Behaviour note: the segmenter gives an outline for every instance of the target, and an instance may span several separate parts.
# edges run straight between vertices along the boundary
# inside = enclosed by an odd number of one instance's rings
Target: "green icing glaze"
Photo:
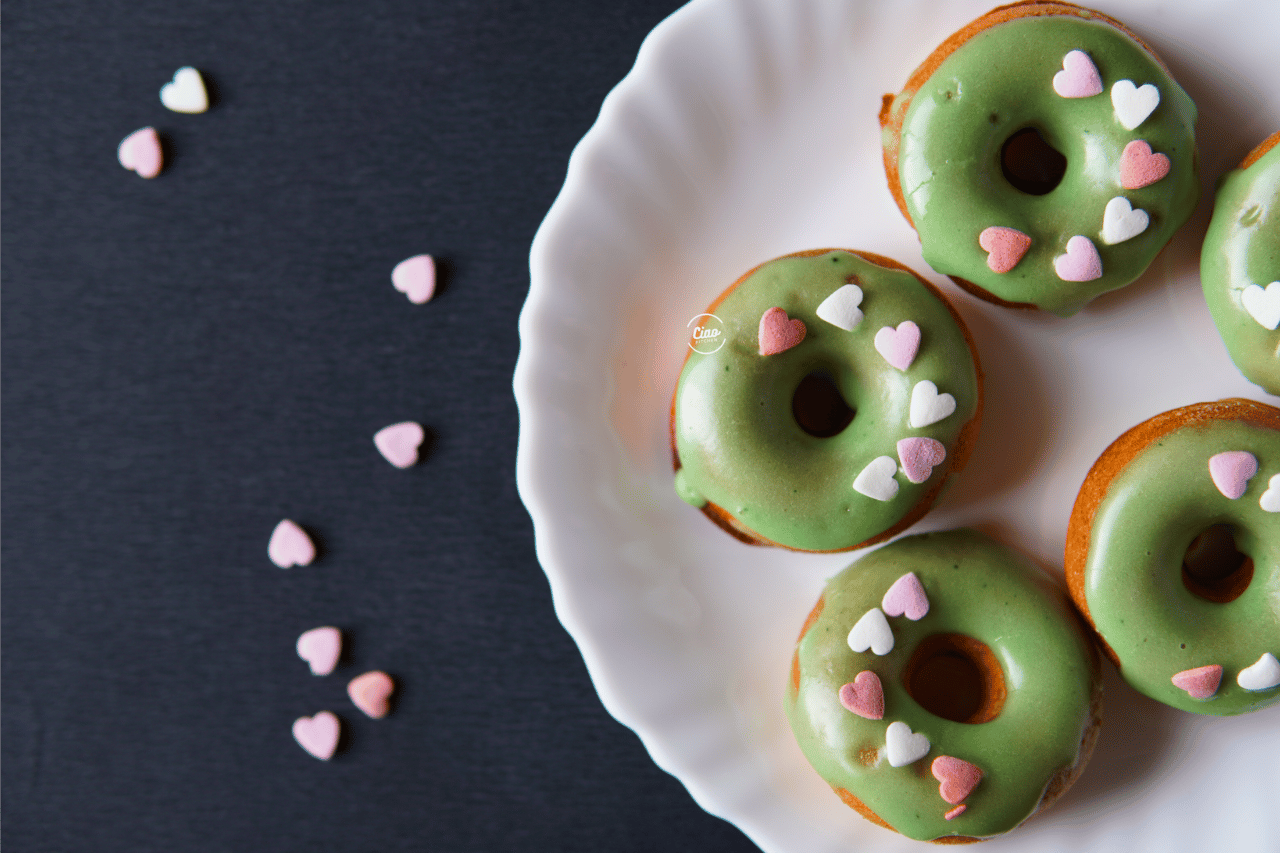
[[[925,260],[938,272],[964,279],[1004,301],[1030,304],[1067,317],[1096,296],[1136,280],[1193,210],[1199,193],[1194,142],[1195,104],[1149,54],[1122,32],[1106,23],[1065,16],[1013,19],[981,31],[945,59],[912,99],[903,123],[898,160],[902,193],[921,241]],[[1016,131],[1034,127],[1048,144],[1065,156],[1068,165],[1060,184],[1044,196],[1021,193],[1004,178],[1001,165],[1002,146]],[[1128,191],[1120,186],[1120,153],[1132,140],[1144,140],[1171,159],[1171,171],[1158,182]],[[1070,99],[1059,96],[1051,85],[1065,55],[1075,48],[1088,53],[1101,76],[1104,92],[1091,97]],[[1127,130],[1117,121],[1110,95],[1112,84],[1124,78],[1139,86],[1152,82],[1160,91],[1160,105],[1134,131]],[[1032,237],[1032,244],[1016,267],[1005,273],[992,272],[977,238],[988,226],[1012,227]],[[1090,238],[1100,255],[1104,275],[1086,283],[1059,279],[1052,264],[1075,234]],[[1101,237],[1104,208],[1118,195],[1151,217],[1147,230],[1126,241],[1106,246]]]
[[[1220,185],[1215,201],[1214,213],[1204,242],[1201,258],[1201,274],[1207,305],[1232,359],[1244,376],[1273,395],[1280,395],[1280,328],[1271,331],[1249,314],[1240,300],[1243,290],[1253,284],[1265,289],[1269,283],[1280,280],[1280,144],[1276,144],[1246,170],[1235,170],[1227,174]]]
[[[827,583],[821,615],[798,643],[799,689],[788,687],[785,707],[798,743],[811,764],[833,788],[845,788],[902,834],[922,841],[952,835],[984,837],[1012,830],[1036,808],[1051,776],[1076,764],[1083,735],[1090,723],[1096,668],[1090,644],[1062,589],[1019,555],[974,530],[965,530],[906,537],[862,558]],[[977,724],[954,722],[931,714],[910,697],[900,675],[914,648],[928,636],[956,632],[986,643],[1000,664],[1009,695],[996,718]],[[929,599],[929,612],[916,623],[903,616],[889,618],[896,642],[887,656],[853,652],[846,641],[850,629],[870,608],[878,607],[891,584],[909,570],[918,576]],[[946,754],[976,764],[985,775],[965,801],[968,810],[950,822],[943,817],[949,809],[930,770],[933,759]],[[844,709],[837,691],[864,669],[877,673],[884,690],[884,720],[868,720]],[[898,720],[929,739],[931,748],[923,758],[903,767],[890,767],[884,753],[887,726]]]
[[[798,550],[827,551],[851,548],[892,527],[931,492],[949,469],[950,457],[923,483],[913,484],[899,471],[897,495],[885,503],[854,491],[852,482],[870,461],[883,455],[897,459],[896,441],[915,436],[935,438],[950,451],[965,424],[975,417],[981,405],[977,369],[964,335],[944,303],[909,272],[881,267],[848,252],[839,250],[809,257],[787,257],[768,262],[735,287],[713,311],[723,321],[725,344],[712,354],[690,353],[676,388],[674,434],[680,467],[674,482],[679,496],[696,507],[712,502],[767,540]],[[802,431],[792,413],[792,398],[802,379],[815,371],[830,375],[856,416],[840,434],[822,439]],[[758,354],[758,325],[763,312],[777,305],[804,322],[807,332],[801,344],[774,356]],[[890,366],[874,348],[873,339],[882,326],[897,326],[910,319],[922,329],[919,353],[905,372]],[[918,430],[908,425],[909,403],[915,383],[928,379],[957,400],[954,414]],[[864,320],[851,332],[817,318],[818,305],[855,275],[862,290]]]
[[[1280,687],[1255,693],[1243,690],[1236,682],[1237,674],[1267,651],[1280,657],[1280,514],[1266,512],[1259,503],[1271,477],[1280,473],[1280,432],[1225,419],[1187,425],[1167,434],[1140,452],[1112,481],[1094,516],[1084,577],[1085,595],[1094,627],[1119,658],[1121,674],[1135,689],[1167,705],[1200,714],[1235,715],[1280,702]],[[1233,526],[1237,550],[1253,559],[1255,573],[1247,590],[1232,602],[1215,604],[1191,594],[1182,583],[1182,558],[1192,540],[1209,526],[1226,523]],[[1216,489],[1207,466],[1212,455],[1227,451],[1248,451],[1257,458],[1259,468],[1242,497],[1232,501]],[[1224,667],[1220,690],[1208,700],[1194,699],[1169,681],[1177,672],[1214,664]]]

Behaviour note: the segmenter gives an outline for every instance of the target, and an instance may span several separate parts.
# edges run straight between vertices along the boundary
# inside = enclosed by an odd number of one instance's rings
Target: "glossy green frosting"
[[[946,305],[910,272],[878,266],[845,250],[806,257],[789,256],[766,263],[742,281],[712,310],[722,321],[726,341],[714,354],[690,353],[675,394],[673,430],[680,467],[675,476],[676,492],[693,506],[717,505],[765,539],[798,550],[827,551],[851,548],[892,527],[934,489],[948,468],[949,458],[922,483],[914,485],[898,472],[898,493],[885,503],[853,490],[852,483],[869,462],[883,455],[897,459],[896,441],[917,435],[938,440],[950,451],[963,426],[978,414],[980,399],[977,368],[966,340]],[[856,414],[850,424],[836,436],[820,439],[801,430],[792,412],[792,398],[802,379],[815,371],[829,375]],[[759,355],[758,330],[761,314],[776,305],[806,325],[806,336],[799,345],[776,355]],[[897,326],[910,319],[922,329],[919,352],[905,372],[889,365],[874,347],[874,336],[883,326]],[[915,384],[926,379],[957,400],[954,414],[918,430],[908,425],[909,403]],[[816,308],[834,291],[856,279],[863,292],[861,324],[848,332],[817,317]]]
[[[799,745],[811,764],[834,789],[846,789],[902,834],[922,841],[950,835],[983,837],[1009,831],[1033,812],[1053,775],[1076,764],[1083,735],[1090,723],[1096,668],[1090,641],[1061,588],[1021,556],[976,531],[964,529],[902,538],[863,558],[827,582],[821,614],[798,643],[799,690],[789,684],[785,708]],[[902,683],[901,672],[919,641],[938,633],[961,633],[988,645],[1001,665],[1009,695],[996,718],[975,725],[936,717],[915,702]],[[929,599],[928,613],[916,623],[903,616],[889,618],[895,646],[886,656],[853,652],[846,639],[850,629],[870,608],[878,607],[891,584],[909,570],[918,576]],[[943,815],[953,807],[941,798],[930,764],[944,754],[976,764],[985,775],[965,800],[967,811],[948,822]],[[884,719],[870,721],[850,712],[840,703],[838,691],[865,669],[876,673],[884,689]],[[885,757],[886,729],[897,720],[929,739],[930,751],[912,764],[892,768]]]
[[[1135,689],[1167,705],[1200,714],[1235,715],[1280,702],[1280,687],[1260,692],[1247,692],[1235,682],[1240,670],[1255,663],[1265,651],[1280,656],[1280,514],[1265,511],[1259,503],[1271,477],[1280,473],[1280,432],[1225,419],[1185,425],[1150,444],[1114,477],[1096,511],[1092,525],[1084,580],[1086,601],[1094,627],[1119,658],[1121,674]],[[1182,559],[1192,540],[1211,525],[1232,524],[1237,550],[1253,559],[1254,573],[1250,586],[1234,601],[1216,604],[1193,595],[1182,583]],[[1247,451],[1256,457],[1259,467],[1243,496],[1233,501],[1217,490],[1209,474],[1209,458],[1224,451]],[[1215,664],[1224,668],[1218,693],[1206,700],[1197,700],[1169,680],[1178,672]]]
[[[1014,19],[980,31],[944,60],[906,107],[898,154],[901,190],[922,244],[924,259],[939,272],[966,280],[1004,301],[1031,304],[1066,317],[1097,295],[1127,285],[1140,275],[1192,211],[1199,195],[1194,138],[1196,108],[1189,97],[1142,47],[1110,24],[1065,15]],[[1068,166],[1059,186],[1038,197],[1018,191],[1003,177],[1001,147],[1015,132],[1034,127],[1048,144],[1065,156]],[[1144,140],[1171,159],[1170,173],[1140,190],[1120,187],[1120,154],[1132,140]],[[1052,84],[1066,54],[1075,48],[1088,53],[1100,75],[1104,92],[1091,97],[1067,99],[1056,94]],[[1117,121],[1110,94],[1112,85],[1122,79],[1159,88],[1160,104],[1134,131],[1127,130]],[[1006,273],[993,273],[977,240],[989,225],[1015,228],[1033,239],[1018,265]],[[1090,238],[1101,257],[1103,276],[1088,282],[1067,282],[1057,276],[1053,263],[1075,234]],[[1147,230],[1124,242],[1106,246],[1101,237],[1104,208],[1118,195],[1151,217]],[[901,94],[891,109],[902,110],[905,100]]]
[[[1280,329],[1269,330],[1250,315],[1241,303],[1241,294],[1251,283],[1266,288],[1269,283],[1280,280],[1280,147],[1278,143],[1246,170],[1235,170],[1227,174],[1218,189],[1213,215],[1203,246],[1201,258],[1201,275],[1207,305],[1232,359],[1244,376],[1273,395],[1280,395]]]

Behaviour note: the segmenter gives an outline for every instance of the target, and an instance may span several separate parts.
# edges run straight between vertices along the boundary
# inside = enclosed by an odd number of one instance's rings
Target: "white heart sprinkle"
[[[1269,481],[1267,490],[1263,493],[1260,499],[1260,506],[1264,511],[1274,513],[1280,513],[1280,474],[1276,474],[1271,477]]]
[[[886,731],[887,758],[890,765],[896,767],[908,765],[924,757],[929,752],[931,745],[927,737],[919,733],[913,733],[906,723],[899,721],[891,722]]]
[[[163,105],[172,111],[191,114],[204,113],[208,108],[208,99],[206,89],[200,73],[194,67],[186,66],[175,71],[172,82],[165,84],[160,91],[160,98]]]
[[[1267,285],[1265,289],[1257,284],[1251,284],[1241,292],[1241,303],[1252,318],[1265,328],[1273,331],[1280,327],[1280,280]]]
[[[1160,93],[1156,86],[1149,83],[1137,88],[1131,80],[1124,79],[1116,82],[1112,87],[1111,98],[1118,120],[1127,130],[1134,130],[1148,118],[1160,102]]]
[[[831,293],[818,307],[816,313],[819,318],[846,331],[851,331],[860,324],[864,316],[859,307],[863,299],[863,290],[856,284],[846,284]]]
[[[1149,224],[1149,216],[1145,210],[1133,209],[1129,200],[1121,196],[1116,196],[1108,202],[1105,209],[1101,237],[1104,244],[1112,245],[1126,241],[1145,231]]]
[[[1237,682],[1243,689],[1253,692],[1268,690],[1280,685],[1280,662],[1272,653],[1266,652],[1254,664],[1240,671],[1237,677]]]
[[[878,608],[872,608],[864,614],[850,631],[847,640],[848,644],[853,651],[863,653],[869,648],[877,655],[886,655],[894,648],[894,637],[884,613]]]
[[[868,463],[855,479],[853,483],[854,490],[868,497],[884,502],[892,500],[899,490],[899,483],[893,478],[898,468],[898,463],[890,456],[880,456]]]
[[[909,407],[909,426],[917,429],[933,424],[950,416],[956,409],[956,399],[949,393],[939,393],[936,384],[929,380],[923,380],[914,386]]]

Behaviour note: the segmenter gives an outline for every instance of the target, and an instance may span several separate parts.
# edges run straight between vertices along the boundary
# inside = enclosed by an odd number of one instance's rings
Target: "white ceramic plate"
[[[881,94],[899,89],[912,69],[947,35],[988,9],[991,0],[884,2],[853,0],[696,0],[656,28],[571,159],[565,186],[534,241],[515,383],[521,418],[518,479],[561,621],[577,642],[609,712],[637,732],[658,764],[679,778],[704,808],[735,823],[766,851],[906,850],[918,845],[864,821],[841,804],[806,764],[787,727],[781,704],[793,641],[824,580],[852,559],[846,555],[808,555],[741,545],[679,500],[672,489],[668,426],[669,399],[685,353],[688,321],[746,269],[768,258],[811,247],[843,246],[887,254],[926,274],[952,296],[976,338],[986,375],[985,423],[969,467],[915,532],[974,524],[1058,568],[1073,497],[1095,457],[1123,430],[1159,412],[1196,401],[1243,395],[1277,404],[1233,369],[1198,289],[1198,255],[1215,179],[1280,124],[1280,71],[1275,44],[1280,8],[1245,1],[1204,4],[1107,0],[1097,4],[1149,40],[1200,106],[1200,154],[1205,196],[1195,216],[1137,284],[1099,299],[1072,320],[999,309],[971,298],[923,265],[914,233],[891,202],[882,169],[877,118]],[[1108,672],[1107,718],[1094,760],[1078,784],[1053,809],[983,850],[1076,851],[1274,850],[1280,835],[1280,708],[1232,720],[1185,716],[1138,696]]]

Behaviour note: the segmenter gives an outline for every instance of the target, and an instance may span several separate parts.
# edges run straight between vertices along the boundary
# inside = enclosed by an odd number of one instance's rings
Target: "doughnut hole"
[[[919,643],[903,670],[902,681],[907,693],[930,714],[955,722],[977,724],[993,720],[1002,710],[1007,694],[1004,673],[990,648],[984,643],[963,634],[934,634]]]
[[[1040,196],[1048,194],[1060,184],[1066,172],[1067,162],[1066,157],[1050,145],[1035,128],[1024,128],[1011,135],[1001,148],[1001,168],[1006,179],[1016,190],[1031,195]]]
[[[1181,574],[1184,587],[1199,598],[1216,603],[1225,603],[1235,600],[1249,587],[1254,571],[1253,560],[1236,548],[1233,528],[1227,524],[1216,524],[1206,529],[1193,539],[1183,557]]]
[[[837,435],[847,427],[854,417],[855,410],[847,404],[831,376],[824,371],[814,371],[805,376],[799,384],[792,398],[792,412],[797,423],[805,433],[820,438],[828,438]]]

